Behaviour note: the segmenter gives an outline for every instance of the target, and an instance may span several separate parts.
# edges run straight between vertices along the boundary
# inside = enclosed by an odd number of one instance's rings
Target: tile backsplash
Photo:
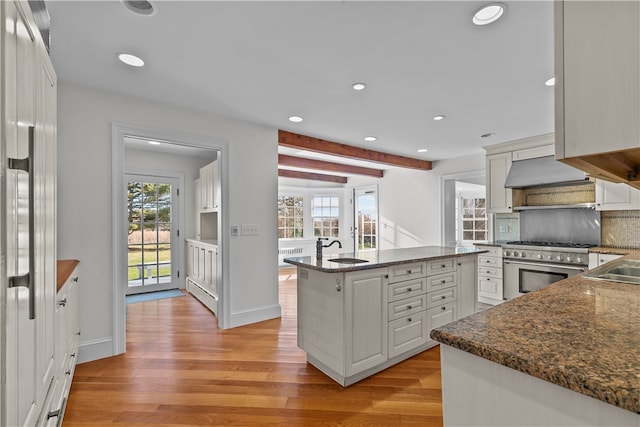
[[[627,248],[640,248],[640,210],[627,210],[625,211],[601,211],[601,245],[606,247]]]

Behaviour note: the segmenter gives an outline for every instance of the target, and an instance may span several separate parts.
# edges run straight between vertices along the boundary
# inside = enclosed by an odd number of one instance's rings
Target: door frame
[[[221,328],[226,328],[230,323],[230,315],[229,298],[225,298],[229,291],[228,273],[230,265],[229,258],[230,227],[228,225],[229,218],[228,163],[229,146],[226,140],[219,138],[142,127],[115,122],[111,126],[112,134],[112,253],[113,262],[112,266],[113,286],[112,290],[113,306],[113,355],[123,354],[126,350],[126,313],[125,290],[127,283],[126,269],[127,259],[126,253],[119,246],[127,229],[126,218],[123,214],[125,201],[121,196],[124,183],[124,136],[130,136],[145,139],[170,142],[174,144],[198,148],[217,150],[219,154],[219,163],[221,182],[221,207],[218,220],[220,225],[218,237],[220,243],[221,269],[221,285],[219,289],[220,303],[218,309],[218,322]]]
[[[185,239],[187,236],[178,236],[172,235],[172,250],[171,254],[172,264],[172,275],[174,275],[176,270],[180,272],[180,277],[172,277],[171,286],[155,285],[158,287],[150,291],[169,289],[175,289],[174,283],[178,288],[182,289],[186,286],[180,283],[183,278],[183,272],[186,272],[185,257],[185,250],[180,245],[180,240]],[[141,178],[149,177],[155,180],[155,178],[164,178],[177,181],[177,189],[182,193],[184,186],[184,173],[156,171],[143,169],[128,168],[124,170],[125,179],[124,183],[126,184],[129,175]],[[174,233],[173,224],[173,220],[175,217],[175,212],[173,206],[177,206],[177,219],[176,228],[179,230],[185,230],[184,213],[186,208],[183,195],[178,195],[176,203],[172,202],[171,218],[172,220],[172,233]],[[126,185],[123,189],[125,201],[127,197]],[[121,244],[127,245],[126,238]],[[125,294],[127,293],[128,283],[125,289]],[[127,211],[125,202],[125,207],[124,212]]]

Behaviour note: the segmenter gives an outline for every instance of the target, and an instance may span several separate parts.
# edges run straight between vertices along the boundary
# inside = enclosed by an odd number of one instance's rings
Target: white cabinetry
[[[2,89],[0,93],[0,132],[2,139],[0,166],[2,207],[6,210],[0,215],[7,222],[0,235],[0,301],[2,336],[0,360],[2,383],[0,398],[0,425],[19,426],[39,425],[40,415],[52,397],[56,360],[55,346],[56,248],[56,128],[57,78],[27,2],[2,1],[0,5],[0,19],[1,25],[0,44]]]
[[[457,307],[458,303],[457,296],[457,267],[456,258],[445,258],[427,262],[427,271],[432,274],[427,277],[427,308],[426,315],[427,337],[431,330],[457,319]],[[430,345],[436,345],[435,341],[427,338]]]
[[[481,246],[481,248],[489,251],[478,256],[478,301],[486,304],[497,305],[503,301],[503,279],[502,248],[498,246]]]
[[[461,318],[475,313],[476,309],[476,304],[478,299],[477,290],[477,256],[464,256],[457,259],[458,300],[458,317]]]
[[[200,212],[213,212],[218,210],[220,206],[220,180],[217,160],[206,165],[200,169],[199,185],[200,189]]]
[[[605,253],[601,253],[591,252],[589,254],[589,264],[587,268],[592,269],[609,262],[619,258],[625,256],[621,254]]]
[[[186,290],[197,298],[215,314],[217,314],[218,304],[218,290],[217,286],[220,276],[220,272],[218,258],[218,246],[211,242],[207,242],[191,239],[187,239],[186,243],[187,251],[187,269]]]
[[[640,25],[640,3],[636,1],[556,1],[554,7],[555,33],[555,69],[556,85],[555,89],[556,157],[597,177],[602,176],[620,182],[629,180],[635,186],[639,185],[636,177],[640,150],[640,128],[637,123],[640,112],[640,41],[638,29]]]
[[[597,179],[595,190],[596,210],[631,210],[640,209],[640,190],[634,188],[624,183],[615,183]]]
[[[512,152],[490,155],[486,155],[486,193],[487,211],[490,213],[508,213],[512,212],[512,189],[504,187],[507,175],[510,169],[512,161]]]

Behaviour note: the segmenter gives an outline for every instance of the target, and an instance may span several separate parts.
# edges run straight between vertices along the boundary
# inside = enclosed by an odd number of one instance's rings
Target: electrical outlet
[[[242,224],[241,227],[241,234],[244,236],[257,236],[258,234],[258,225],[256,224]]]
[[[308,279],[308,271],[304,269],[300,269],[300,279]]]
[[[504,233],[508,233],[509,231],[509,226],[507,225],[500,225],[499,228],[499,232]]]

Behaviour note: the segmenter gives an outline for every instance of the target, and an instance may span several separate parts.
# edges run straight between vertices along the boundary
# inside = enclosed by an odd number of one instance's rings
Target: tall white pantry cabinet
[[[58,415],[47,416],[55,385],[56,367],[56,325],[56,126],[57,78],[27,1],[1,1],[0,6],[0,119],[1,153],[0,168],[0,328],[0,368],[2,379],[0,390],[0,425],[10,426],[56,425]]]

